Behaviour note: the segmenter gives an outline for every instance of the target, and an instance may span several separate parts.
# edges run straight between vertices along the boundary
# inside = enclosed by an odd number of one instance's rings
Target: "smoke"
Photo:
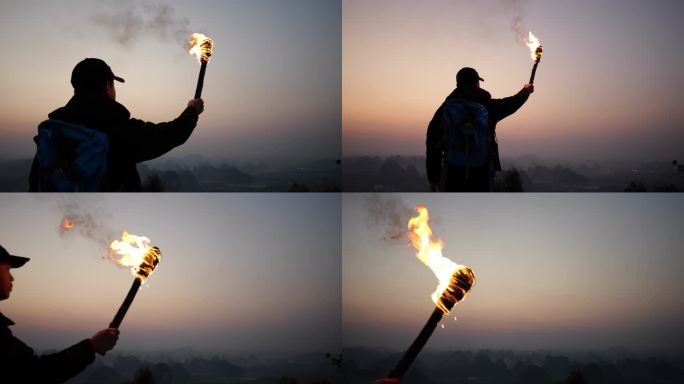
[[[116,2],[112,4],[111,9],[98,11],[92,15],[93,21],[108,32],[116,42],[126,47],[131,47],[144,36],[153,35],[162,41],[173,41],[185,48],[187,44],[187,39],[190,35],[189,20],[184,17],[177,17],[174,10],[170,5],[154,3],[147,0],[131,0],[123,2]]]
[[[526,6],[527,0],[502,0],[505,9],[514,15],[511,21],[511,29],[514,33],[516,41],[523,44],[527,41],[527,36],[525,22]]]
[[[62,219],[59,224],[58,231],[60,237],[65,238],[72,236],[80,236],[90,241],[103,249],[108,249],[109,245],[113,239],[117,238],[117,232],[111,228],[105,223],[112,215],[99,207],[91,206],[86,202],[66,201],[59,206],[62,213]]]
[[[389,195],[371,194],[366,200],[369,224],[380,229],[383,234],[383,239],[388,240],[397,240],[405,237],[407,229],[407,223],[410,217],[414,216],[416,212],[397,196]]]

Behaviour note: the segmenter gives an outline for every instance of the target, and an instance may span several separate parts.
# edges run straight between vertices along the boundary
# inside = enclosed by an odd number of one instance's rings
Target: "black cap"
[[[120,77],[115,76],[111,69],[103,60],[95,58],[86,58],[75,66],[72,72],[71,83],[74,89],[98,89],[104,84],[109,81],[115,80],[121,82],[125,81]]]
[[[465,67],[458,71],[456,78],[457,82],[457,86],[472,86],[476,84],[478,80],[480,81],[484,81],[484,79],[480,77],[476,70],[469,67]]]
[[[8,262],[11,268],[18,268],[24,265],[27,261],[31,260],[28,258],[9,254],[4,247],[0,246],[0,262]]]

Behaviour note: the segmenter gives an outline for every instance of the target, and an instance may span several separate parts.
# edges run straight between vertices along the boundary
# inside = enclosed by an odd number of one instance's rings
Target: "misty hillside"
[[[192,155],[179,159],[172,158],[139,164],[138,168],[143,184],[143,191],[152,192],[305,192],[333,192],[341,190],[341,180],[340,167],[336,159],[325,159],[305,161],[279,161],[237,162],[213,161],[198,155]],[[0,161],[0,192],[27,192],[32,159],[20,159]]]
[[[516,158],[502,160],[503,172],[498,173],[494,183],[494,191],[507,192],[622,192],[671,192],[684,190],[684,166],[668,162],[659,162],[637,163],[621,161],[591,162],[579,164],[541,159],[529,155]],[[360,157],[343,158],[342,174],[344,191],[349,192],[428,192],[429,188],[425,167],[425,158],[421,156]]]
[[[217,383],[225,384],[244,383],[264,384],[268,383],[299,384],[334,384],[341,383],[340,371],[324,353],[313,353],[287,357],[273,358],[262,358],[252,354],[236,356],[232,358],[213,356],[203,356],[189,349],[172,351],[147,353],[137,355],[118,353],[107,354],[103,357],[97,356],[96,361],[90,365],[80,374],[66,382],[70,384],[150,384],[184,384]]]
[[[519,352],[508,350],[482,350],[478,351],[421,352],[403,380],[401,384],[459,384],[463,383],[498,384],[633,384],[641,383],[671,384],[684,382],[684,356],[671,357],[635,355],[623,350],[609,350],[598,353],[578,353],[571,356],[544,351]],[[344,349],[345,363],[343,367],[345,382],[351,384],[368,384],[373,380],[387,375],[403,354],[384,350],[357,347]]]

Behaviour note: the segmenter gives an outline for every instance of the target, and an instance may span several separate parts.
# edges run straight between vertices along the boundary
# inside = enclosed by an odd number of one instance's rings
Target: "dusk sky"
[[[366,155],[424,155],[426,128],[436,109],[455,86],[455,73],[464,66],[475,67],[486,81],[480,83],[495,99],[514,95],[529,79],[532,62],[527,47],[518,42],[512,27],[514,19],[520,15],[522,32],[532,31],[542,42],[544,50],[535,81],[535,92],[520,110],[496,126],[501,153],[504,158],[529,154],[544,158],[580,161],[613,159],[670,161],[684,158],[684,114],[680,93],[684,86],[684,48],[680,40],[684,33],[684,2],[677,0],[607,0],[603,1],[491,0],[482,1],[448,0],[424,1],[396,0],[343,0],[343,85],[343,156]]]
[[[5,194],[0,201],[1,244],[12,253],[32,258],[23,268],[12,270],[15,279],[11,299],[0,302],[0,311],[15,321],[14,334],[37,350],[66,347],[108,326],[134,280],[130,270],[120,268],[107,258],[106,245],[73,231],[61,236],[57,228],[64,213],[91,215],[96,223],[92,238],[117,239],[124,228],[133,234],[148,236],[164,255],[156,270],[139,292],[121,326],[121,336],[116,349],[137,352],[189,346],[200,352],[273,353],[329,352],[336,353],[340,350],[340,195],[230,194],[120,195],[53,195]],[[77,221],[75,229],[86,227]]]
[[[74,93],[69,81],[73,67],[85,57],[103,58],[126,83],[116,83],[118,101],[128,108],[133,117],[154,122],[168,121],[177,117],[193,96],[200,65],[183,47],[191,32],[203,32],[214,39],[214,54],[208,66],[203,93],[206,108],[193,135],[187,143],[171,152],[170,156],[196,154],[227,159],[318,158],[338,158],[340,154],[341,3],[333,0],[159,1],[155,0],[99,1],[71,0],[56,2],[11,0],[0,3],[0,40],[5,48],[0,63],[0,105],[0,159],[31,158],[35,153],[35,145],[32,140],[37,126],[51,111],[65,104]]]
[[[457,196],[406,194],[382,194],[379,200],[410,208],[422,203],[429,209],[434,235],[444,241],[443,256],[473,269],[477,280],[466,299],[456,305],[435,332],[425,348],[436,350],[455,350],[491,348],[573,350],[599,349],[622,346],[637,352],[682,352],[681,340],[684,335],[684,283],[681,277],[684,266],[681,249],[684,220],[684,200],[681,195],[658,196],[604,195],[463,195]],[[397,351],[405,350],[417,335],[434,308],[430,295],[438,285],[433,273],[416,258],[407,238],[386,240],[386,226],[373,224],[369,217],[369,195],[348,194],[343,197],[342,251],[343,301],[343,347],[365,346],[382,347]]]

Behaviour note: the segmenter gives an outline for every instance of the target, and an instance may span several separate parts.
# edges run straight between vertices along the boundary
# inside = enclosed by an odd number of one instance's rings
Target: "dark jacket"
[[[489,162],[485,169],[479,171],[487,174],[487,177],[492,177],[494,173],[501,170],[498,147],[496,140],[496,124],[501,120],[517,111],[527,100],[530,93],[524,88],[513,96],[501,99],[492,99],[490,93],[480,88],[467,89],[457,88],[445,99],[445,102],[451,99],[464,99],[482,104],[488,112],[490,129],[494,134]],[[428,178],[431,184],[440,184],[445,146],[445,134],[442,128],[442,111],[444,103],[437,110],[429,124],[427,132],[426,149],[426,163]]]
[[[82,125],[102,132],[108,135],[109,141],[107,168],[103,187],[105,191],[141,191],[141,181],[135,164],[159,157],[188,140],[198,121],[198,113],[192,108],[188,107],[173,121],[157,124],[130,118],[130,112],[121,104],[104,96],[90,96],[74,95],[65,106],[54,111],[48,115],[49,118]],[[40,167],[35,157],[29,181],[29,191],[38,191]]]
[[[86,339],[60,352],[39,356],[35,356],[33,349],[14,336],[8,327],[15,323],[0,313],[0,383],[61,383],[83,371],[85,367],[94,361],[95,353],[90,341]]]

